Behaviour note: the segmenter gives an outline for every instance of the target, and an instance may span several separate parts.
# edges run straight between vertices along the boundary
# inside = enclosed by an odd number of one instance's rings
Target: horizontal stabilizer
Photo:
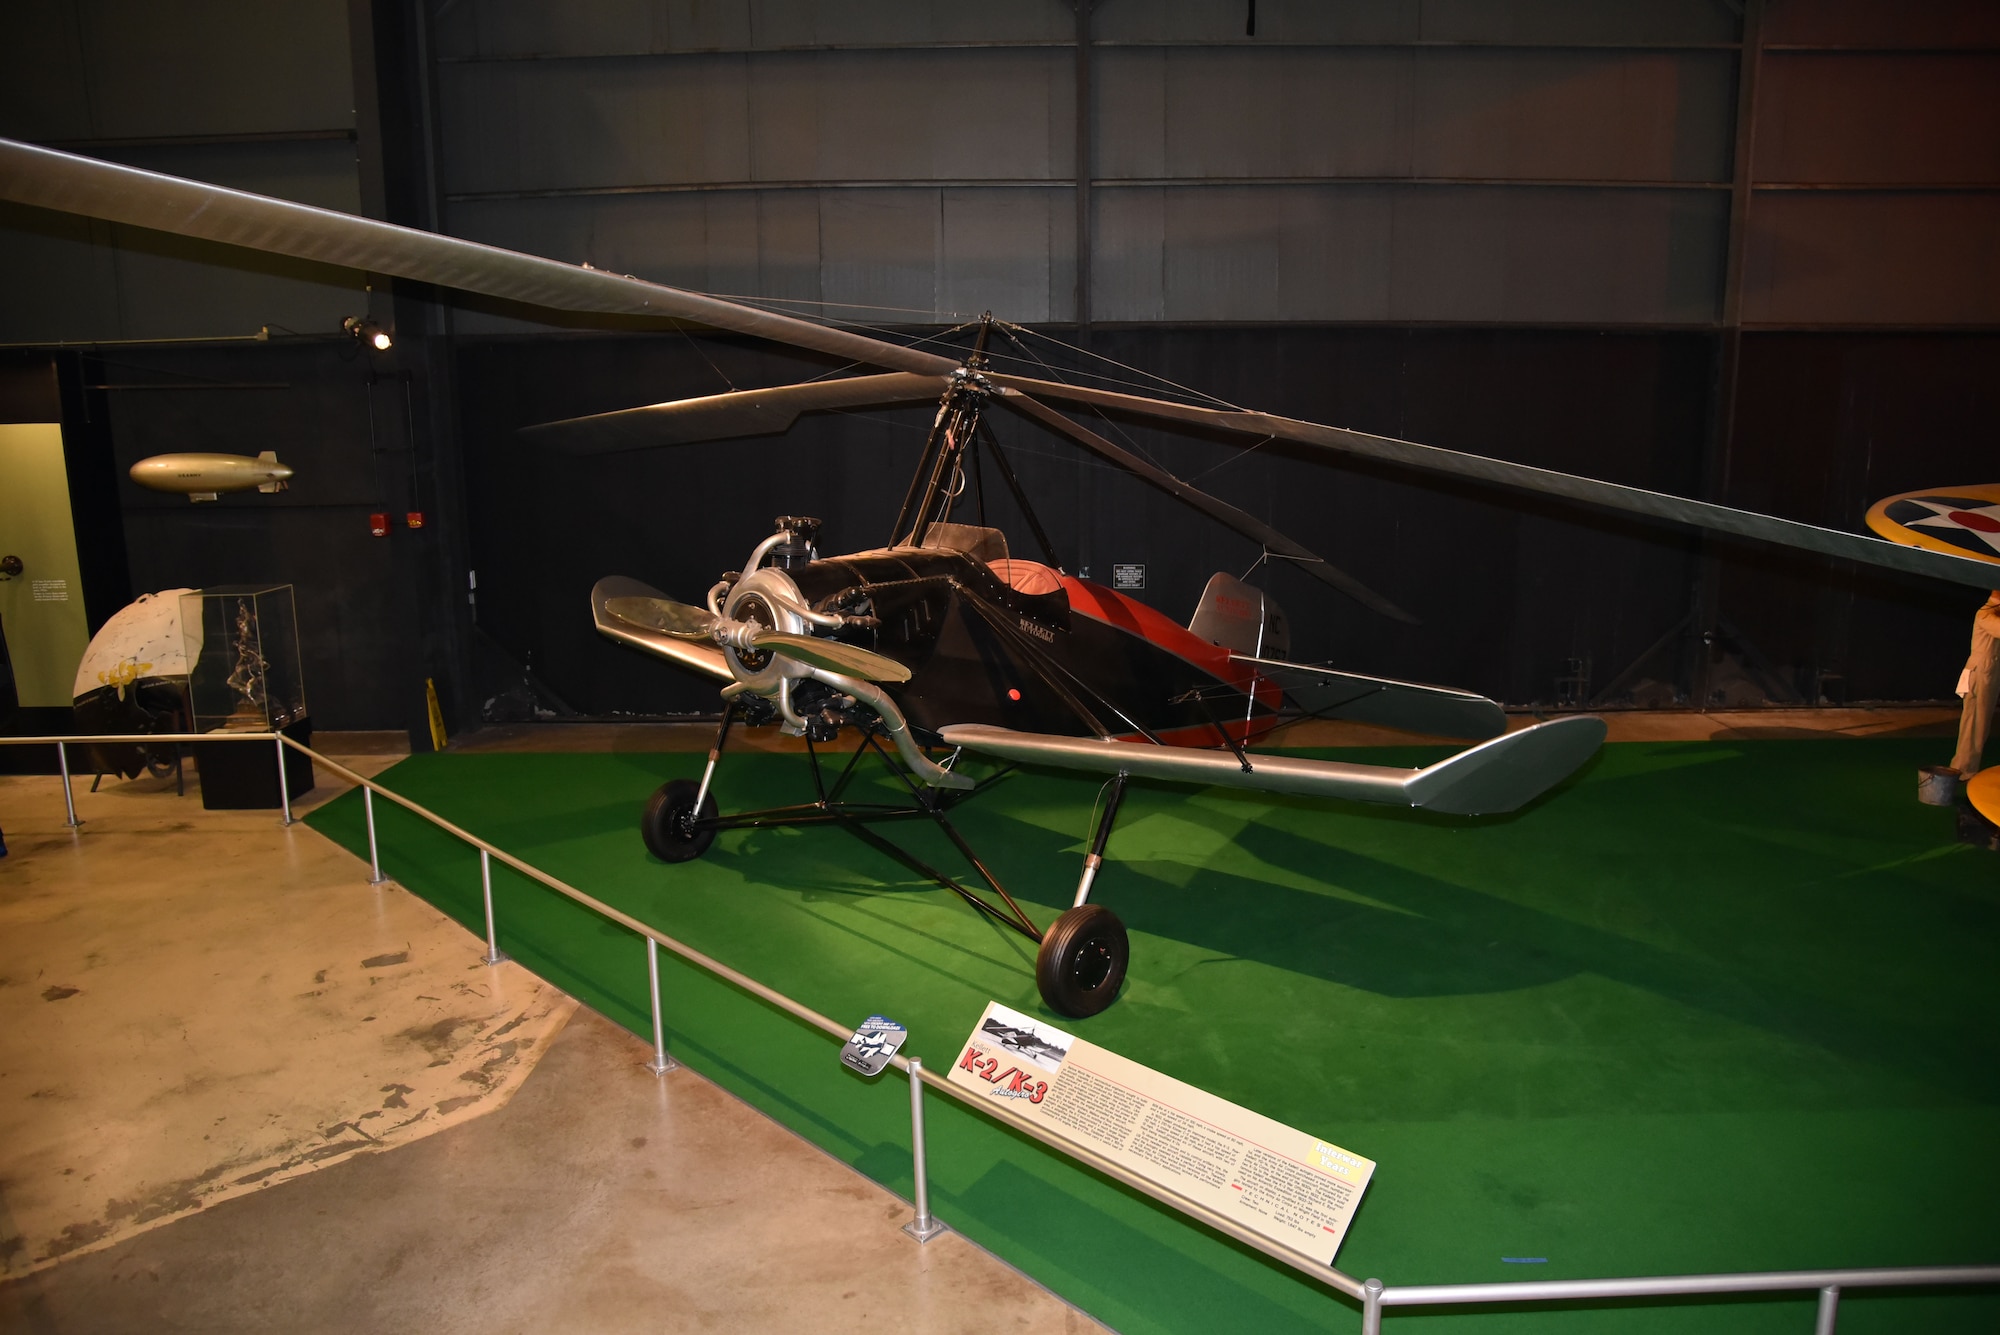
[[[1506,731],[1506,716],[1498,704],[1482,696],[1449,688],[1377,678],[1325,668],[1235,654],[1232,661],[1252,665],[1260,676],[1279,685],[1295,705],[1308,715],[1379,725],[1427,735],[1478,740],[1499,736]]]
[[[1491,740],[1418,771],[1403,787],[1412,806],[1448,814],[1469,815],[1510,812],[1525,805],[1576,771],[1600,749],[1608,729],[1601,717],[1579,715],[1550,720]]]
[[[665,594],[637,580],[618,576],[608,576],[598,581],[592,591],[591,600],[594,623],[602,635],[722,682],[734,681],[720,648],[713,644],[677,638],[654,626],[616,616],[607,605],[614,599],[632,598],[673,602]]]
[[[521,434],[575,455],[605,454],[684,444],[782,433],[790,429],[800,414],[812,411],[868,408],[937,401],[950,383],[946,377],[901,372],[818,381],[680,400],[526,427]]]
[[[949,725],[939,730],[945,743],[1011,761],[1212,786],[1413,807],[1459,815],[1504,813],[1519,809],[1579,768],[1602,745],[1606,724],[1594,716],[1573,716],[1537,725],[1492,740],[1420,770],[1252,753],[1248,771],[1233,753],[1088,738],[1025,733],[988,725]]]

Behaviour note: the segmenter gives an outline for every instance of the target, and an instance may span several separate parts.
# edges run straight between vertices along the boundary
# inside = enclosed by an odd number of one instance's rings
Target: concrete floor
[[[282,828],[275,812],[208,812],[166,780],[77,786],[81,832],[68,830],[54,778],[0,778],[0,820],[13,854],[0,862],[0,1277],[0,1331],[345,1330],[392,1324],[428,1330],[1102,1330],[1090,1319],[954,1233],[920,1246],[901,1232],[910,1206],[687,1070],[653,1076],[648,1046],[513,965],[485,966],[479,941],[395,884],[370,887],[365,866],[303,825]],[[366,774],[395,759],[341,757]],[[343,789],[323,776],[305,806]]]

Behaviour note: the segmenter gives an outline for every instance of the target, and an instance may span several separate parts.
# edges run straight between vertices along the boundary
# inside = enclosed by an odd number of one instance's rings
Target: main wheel
[[[662,861],[677,863],[699,858],[714,841],[715,831],[712,825],[701,823],[715,820],[717,809],[713,793],[705,795],[699,813],[694,810],[695,798],[700,786],[694,780],[678,779],[664,785],[648,800],[641,822],[641,831],[647,848]]]
[[[1123,924],[1111,910],[1100,905],[1088,904],[1063,912],[1045,934],[1037,956],[1036,979],[1041,996],[1051,1008],[1069,1017],[1084,1018],[1097,1014],[1110,1005],[1120,991],[1129,963],[1129,940]]]

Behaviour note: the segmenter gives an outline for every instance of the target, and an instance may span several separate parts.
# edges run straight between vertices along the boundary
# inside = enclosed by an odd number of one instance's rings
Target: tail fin
[[[1225,573],[1217,573],[1208,581],[1189,626],[1191,633],[1242,655],[1283,659],[1289,651],[1289,625],[1283,611],[1266,593]]]

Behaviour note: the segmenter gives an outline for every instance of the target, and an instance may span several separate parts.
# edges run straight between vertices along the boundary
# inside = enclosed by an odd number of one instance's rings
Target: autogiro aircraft
[[[936,413],[896,522],[880,548],[823,557],[816,519],[788,515],[695,606],[622,576],[602,579],[592,592],[592,615],[601,633],[720,683],[723,718],[701,779],[667,783],[644,808],[645,843],[668,863],[701,856],[720,830],[786,824],[841,824],[1037,943],[1036,984],[1053,1010],[1082,1018],[1114,1001],[1130,964],[1127,933],[1115,914],[1089,898],[1127,782],[1139,778],[1404,806],[1462,815],[1515,811],[1572,773],[1602,745],[1602,720],[1570,715],[1509,732],[1500,706],[1470,693],[1289,662],[1286,618],[1263,592],[1226,574],[1212,579],[1186,628],[1131,597],[1063,570],[982,415],[995,405],[1054,431],[1095,457],[1132,473],[1364,605],[1401,620],[1408,615],[1305,547],[1052,408],[1050,403],[1257,442],[1273,440],[1541,494],[1986,588],[1994,567],[1982,561],[1625,486],[1248,410],[1191,404],[997,371],[989,359],[995,322],[979,321],[970,350],[956,357],[728,300],[395,225],[0,140],[0,198],[561,310],[643,317],[751,335],[834,356],[875,372],[641,407],[533,428],[560,449],[593,453],[783,432],[804,412],[935,402]],[[953,827],[948,812],[1020,763],[1102,773],[1109,779],[1071,908],[1039,929]],[[1299,714],[1369,721],[1476,743],[1435,764],[1411,770],[1254,753],[1246,748],[1283,718]],[[812,803],[722,816],[711,783],[733,724],[772,723],[805,740],[817,797]],[[998,530],[955,518],[985,457],[1015,496],[1046,560],[1017,559]],[[986,888],[979,892],[887,840],[873,824],[927,818],[948,836]],[[907,788],[906,803],[849,801],[858,767],[869,754],[887,763]],[[830,777],[816,748],[849,728],[862,744]]]

